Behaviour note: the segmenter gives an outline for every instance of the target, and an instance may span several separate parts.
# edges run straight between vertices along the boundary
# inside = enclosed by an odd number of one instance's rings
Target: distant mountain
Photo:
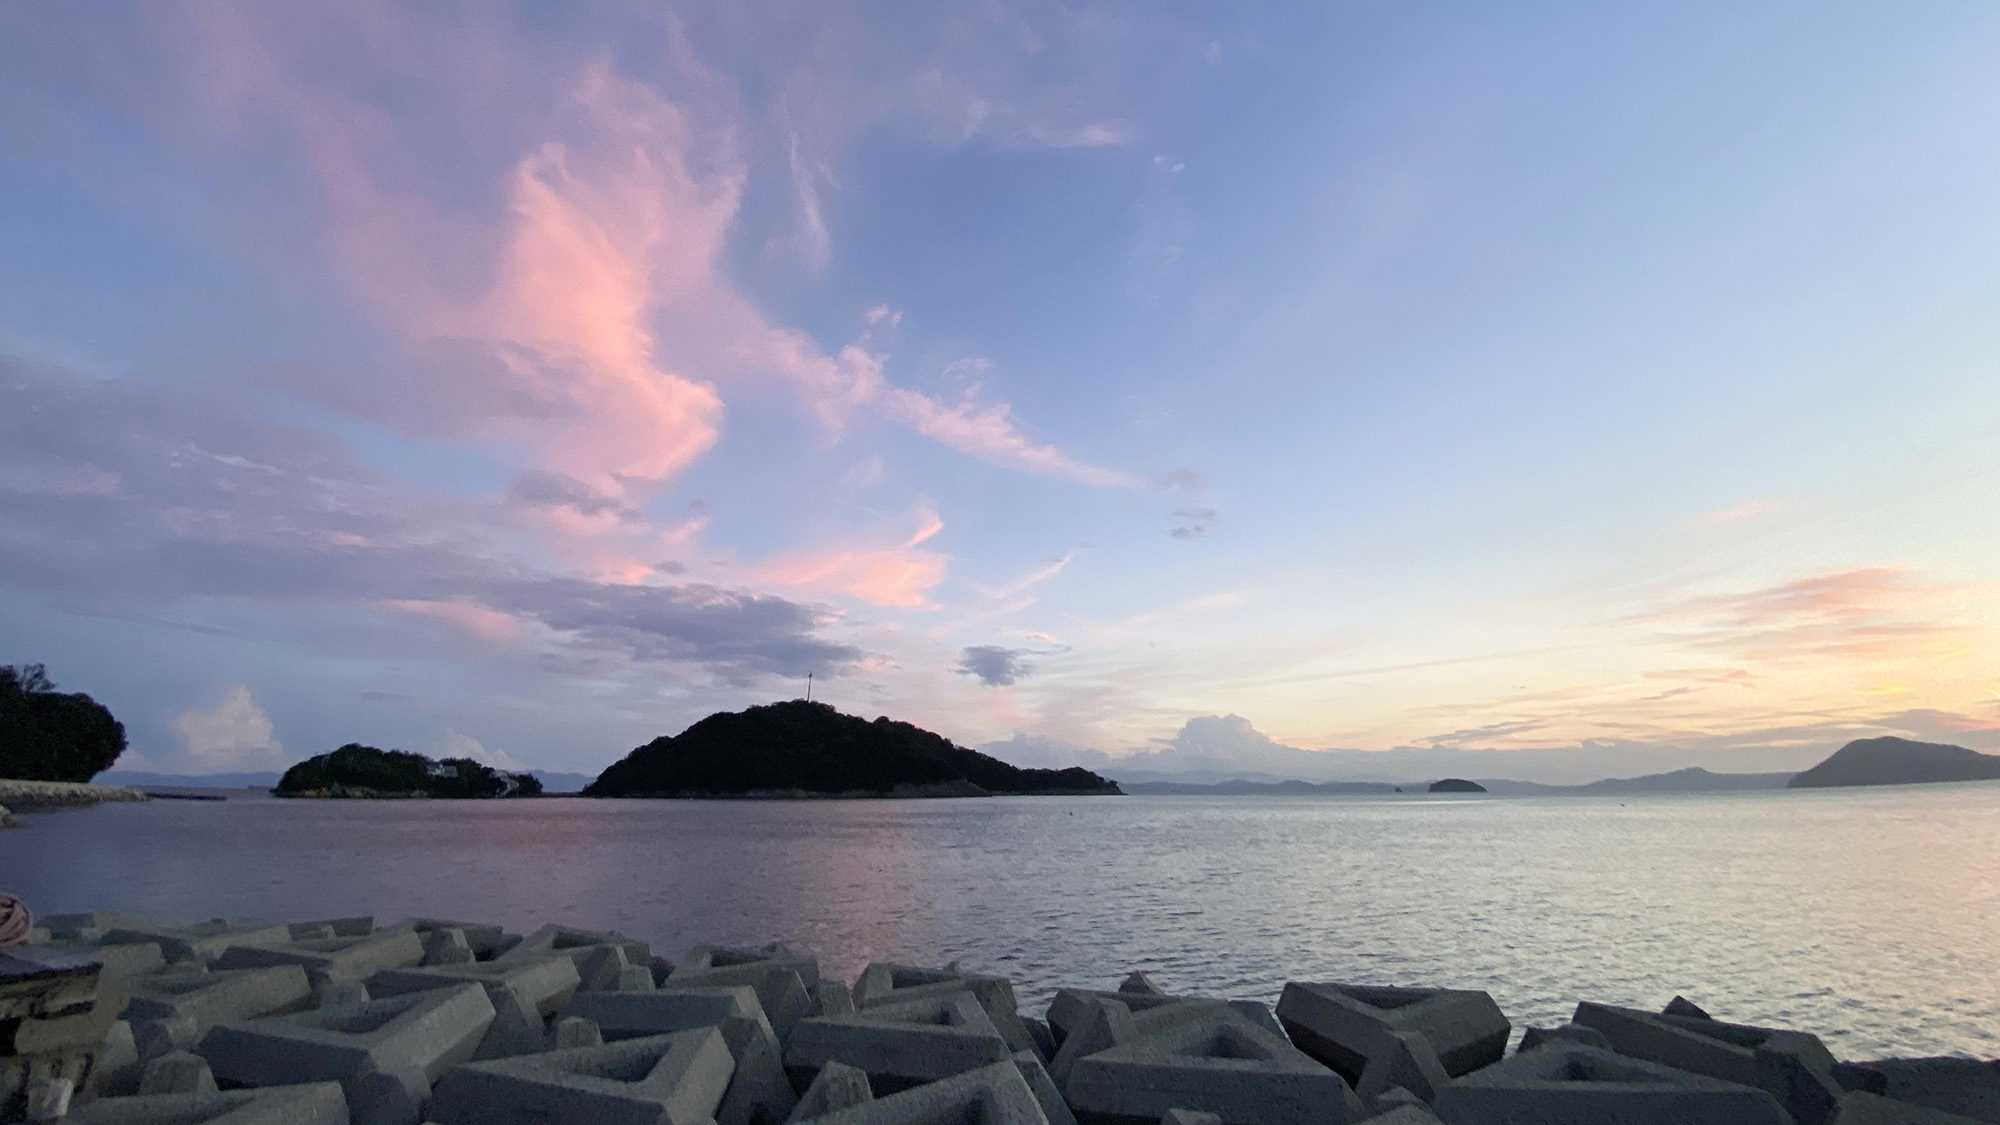
[[[1334,782],[1317,784],[1295,780],[1274,782],[1232,780],[1206,784],[1201,783],[1153,781],[1131,782],[1121,780],[1117,783],[1127,793],[1137,795],[1278,795],[1289,796],[1350,795],[1363,794],[1376,795],[1400,792],[1400,787],[1381,782]]]
[[[932,732],[884,717],[871,721],[841,713],[824,704],[795,700],[709,716],[675,736],[661,736],[609,767],[583,791],[585,796],[638,797],[983,796],[997,794],[1119,794],[1117,785],[1085,769],[1022,769],[955,744]]]
[[[1669,772],[1624,779],[1606,779],[1575,787],[1570,787],[1570,791],[1582,793],[1647,793],[1736,791],[1784,788],[1795,775],[1789,772],[1769,773],[1714,773],[1698,766]]]
[[[1821,763],[1792,777],[1790,788],[1842,787],[2000,779],[2000,755],[1989,755],[1954,745],[1917,742],[1893,736],[1851,741]]]
[[[100,784],[160,788],[271,788],[279,782],[280,774],[272,771],[186,775],[121,770],[111,770],[98,775],[94,780]]]
[[[525,771],[541,781],[545,794],[578,793],[593,780],[592,775],[575,773],[535,770]]]
[[[1489,791],[1485,786],[1473,781],[1457,778],[1446,778],[1431,783],[1428,787],[1428,793],[1483,793]]]

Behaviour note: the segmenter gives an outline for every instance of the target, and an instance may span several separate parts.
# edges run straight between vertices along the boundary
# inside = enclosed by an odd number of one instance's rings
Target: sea
[[[0,886],[43,914],[104,908],[161,919],[439,916],[527,930],[545,922],[624,931],[671,959],[696,943],[784,944],[819,957],[824,972],[850,981],[869,962],[945,965],[1012,977],[1025,1007],[1040,1010],[1057,987],[1110,988],[1135,969],[1172,993],[1275,999],[1287,980],[1487,989],[1519,1029],[1562,1023],[1581,999],[1656,1009],[1678,993],[1725,1020],[1813,1030],[1843,1059],[2000,1052],[2000,782],[1851,789],[1606,797],[1062,797],[892,801],[724,802],[559,799],[487,802],[174,800],[26,814],[24,828],[0,832]]]

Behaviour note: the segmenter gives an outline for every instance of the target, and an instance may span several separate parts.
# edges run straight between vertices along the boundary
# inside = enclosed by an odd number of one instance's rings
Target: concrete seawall
[[[1487,993],[1400,982],[1296,981],[1268,1000],[1175,995],[1141,973],[1060,990],[1044,1013],[1022,1011],[1010,980],[960,967],[871,963],[853,983],[822,977],[816,957],[775,944],[753,949],[698,945],[672,961],[623,933],[550,925],[524,935],[479,922],[415,917],[379,927],[373,917],[184,923],[98,912],[40,919],[0,961],[0,1120],[71,1121],[84,1125],[601,1125],[1349,1125],[1630,1122],[1657,1125],[2000,1125],[2000,1064],[1961,1058],[1838,1062],[1809,1031],[1733,1024],[1676,995],[1660,1012],[1581,1002],[1567,1024],[1518,1031]]]

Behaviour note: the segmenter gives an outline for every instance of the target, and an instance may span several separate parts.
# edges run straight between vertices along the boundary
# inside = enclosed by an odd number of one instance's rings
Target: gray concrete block
[[[796,1106],[797,1095],[784,1067],[782,1049],[766,1020],[761,1017],[731,1016],[723,1021],[720,1029],[735,1061],[735,1071],[726,1094],[715,1114],[717,1125],[777,1125],[789,1118]]]
[[[482,987],[465,983],[457,987],[378,999],[360,1006],[302,1013],[255,1021],[220,1024],[208,1032],[198,1050],[220,1080],[243,1085],[275,1085],[302,1080],[348,1080],[370,1072],[405,1073],[418,1070],[431,1082],[450,1067],[471,1058],[494,1018],[494,1009]]]
[[[1099,1000],[1109,999],[1124,1004],[1136,1016],[1157,1009],[1171,1006],[1225,1004],[1246,1018],[1276,1034],[1283,1035],[1284,1031],[1268,1006],[1254,1000],[1231,1000],[1134,992],[1064,989],[1057,992],[1050,1005],[1047,1023],[1054,1045],[1059,1048],[1075,1026],[1090,1017],[1092,1004]]]
[[[648,992],[654,990],[655,985],[650,968],[644,963],[631,963],[624,946],[604,945],[591,948],[576,960],[580,982],[578,991],[615,991]]]
[[[360,937],[337,937],[323,940],[279,943],[240,943],[231,947],[213,959],[210,967],[221,970],[295,964],[303,967],[314,981],[363,981],[378,972],[416,966],[425,959],[423,938],[412,932],[391,932]]]
[[[120,1020],[113,1023],[106,1036],[104,1044],[92,1059],[87,1087],[94,1095],[103,1097],[135,1094],[144,1069],[129,1020]],[[4,1100],[6,1086],[0,1082],[0,1100]]]
[[[772,943],[760,949],[753,949],[708,945],[698,945],[689,950],[678,965],[671,968],[669,980],[678,975],[686,983],[753,983],[758,970],[789,969],[798,974],[803,984],[810,990],[821,982],[816,959],[803,956],[778,943]],[[739,975],[727,976],[724,971],[732,971]],[[705,980],[698,982],[694,978],[706,976]]]
[[[120,925],[107,930],[99,940],[104,944],[156,943],[170,963],[197,962],[207,964],[237,945],[248,944],[275,945],[290,942],[290,931],[287,925],[217,919],[210,922],[191,925]]]
[[[835,980],[823,980],[808,989],[809,1004],[805,1014],[809,1016],[824,1016],[846,1014],[856,1010],[853,1001],[851,987],[843,982]]]
[[[874,1099],[866,1073],[857,1068],[836,1061],[828,1063],[815,1077],[786,1120],[786,1125],[795,1125],[799,1122],[870,1102]]]
[[[563,1050],[576,1048],[601,1046],[605,1041],[598,1025],[589,1019],[572,1016],[559,1019],[548,1028],[548,1046],[550,1050]]]
[[[665,989],[649,993],[598,992],[578,993],[566,1011],[571,1015],[590,1019],[598,1025],[608,1041],[670,1033],[712,1026],[718,1027],[732,1017],[764,1020],[764,1013],[753,989],[746,985],[732,987]]]
[[[978,999],[1011,1051],[1039,1051],[1039,1045],[1021,1022],[1011,982],[1005,978],[964,972],[954,968],[933,969],[886,963],[874,963],[865,968],[852,990],[856,1007],[863,1010],[887,1004],[949,995],[961,991],[969,991]]]
[[[41,917],[38,926],[49,930],[52,941],[98,943],[106,933],[119,929],[181,929],[186,924],[176,921],[143,918],[105,911],[93,911]]]
[[[476,923],[426,917],[405,918],[376,932],[407,931],[425,935],[439,930],[454,929],[462,933],[476,957],[482,960],[489,960],[522,939],[517,935],[510,935],[499,925]]]
[[[1368,986],[1328,982],[1314,983],[1294,982],[1286,984],[1277,1007],[1277,1016],[1294,1045],[1358,1084],[1372,1054],[1391,1049],[1391,1033],[1412,1031],[1425,1037],[1447,1074],[1457,1076],[1500,1060],[1511,1035],[1511,1026],[1488,994],[1482,991]]]
[[[1038,1055],[1034,1052],[1022,1051],[1012,1055],[1013,1062],[1035,1098],[1050,1125],[1077,1125],[1075,1117]]]
[[[1139,1035],[1131,1010],[1125,1002],[1093,996],[1088,1002],[1088,1014],[1079,1025],[1073,1025],[1071,1034],[1065,1038],[1051,1060],[1049,1071],[1058,1086],[1064,1085],[1076,1062],[1082,1058],[1137,1039]]]
[[[342,1089],[338,1083],[314,1083],[206,1093],[187,1093],[103,1098],[75,1105],[65,1120],[65,1125],[350,1125],[349,1109]]]
[[[551,1122],[589,1122],[593,1125],[703,1125],[714,1117],[733,1075],[734,1062],[720,1030],[709,1028],[518,1058],[466,1064],[451,1070],[435,1086],[430,1104],[430,1118],[442,1125],[546,1125]]]
[[[472,983],[483,985],[498,1008],[504,993],[516,1006],[543,1019],[566,1011],[580,982],[572,959],[561,955],[545,955],[516,961],[432,966],[384,971],[367,978],[369,992],[377,998]]]
[[[153,1059],[144,1065],[137,1093],[142,1095],[215,1093],[218,1088],[207,1061],[188,1051],[169,1053]]]
[[[1565,1023],[1553,1028],[1539,1028],[1531,1027],[1525,1030],[1518,1051],[1526,1052],[1549,1042],[1572,1042],[1607,1050],[1614,1050],[1610,1040],[1602,1033],[1592,1028],[1573,1023]]]
[[[477,958],[463,930],[455,927],[446,927],[425,932],[419,935],[423,946],[424,954],[420,965],[427,966],[473,964]]]
[[[1077,1059],[1062,1089],[1072,1109],[1086,1121],[1094,1117],[1155,1120],[1175,1108],[1216,1113],[1233,1125],[1344,1125],[1366,1116],[1362,1104],[1342,1078],[1277,1035],[1223,1005],[1211,1005],[1208,1018],[1177,1021],[1167,1027]],[[1145,1014],[1156,1018],[1170,1014],[1156,1010]]]
[[[300,1010],[311,1001],[313,990],[304,968],[295,964],[227,971],[207,971],[198,966],[171,969],[135,978],[127,985],[132,995],[124,1012],[140,1042],[141,1055],[148,1058],[165,1051],[190,1049],[215,1024],[241,1021]]]
[[[2000,1123],[2000,1062],[1940,1057],[1883,1059],[1861,1063],[1858,1068],[1878,1077],[1882,1089],[1876,1091],[1894,1099],[1991,1123]]]
[[[1864,1092],[1848,1092],[1842,1096],[1832,1120],[1835,1125],[1979,1125],[1979,1120],[1916,1104]]]
[[[493,957],[494,962],[514,963],[536,958],[549,953],[560,953],[570,956],[581,975],[584,965],[584,959],[600,947],[610,945],[623,949],[628,963],[644,965],[650,963],[651,953],[648,943],[627,937],[614,931],[595,931],[555,925],[545,925]]]
[[[1133,971],[1119,985],[1117,989],[1119,993],[1159,996],[1167,996],[1166,992],[1151,981],[1147,974],[1142,971]],[[1195,1117],[1204,1116],[1191,1111],[1177,1111],[1169,1111]]]
[[[748,958],[749,951],[720,951],[712,947],[697,947],[683,964],[675,969],[662,987],[670,989],[748,985],[755,989],[769,1021],[781,1040],[788,1041],[794,1024],[814,1011],[812,989],[820,984],[816,962],[787,955],[738,960],[701,967],[726,952]]]
[[[1159,1125],[1223,1125],[1222,1117],[1214,1113],[1176,1108],[1167,1110],[1161,1117]]]
[[[1791,1120],[1768,1092],[1576,1044],[1551,1043],[1456,1079],[1435,1099],[1435,1112],[1448,1125],[1491,1125],[1516,1122],[1543,1125],[1601,1125],[1604,1121],[1628,1125],[1787,1125]]]
[[[1015,1066],[1005,1062],[969,1071],[810,1119],[818,1125],[1047,1125],[1039,1105]]]
[[[1675,995],[1663,1009],[1662,1014],[1703,1019],[1713,1018],[1705,1010],[1680,995]]]
[[[1391,1088],[1402,1088],[1426,1103],[1430,1103],[1451,1080],[1424,1035],[1409,1031],[1388,1032],[1387,1041],[1370,1056],[1354,1093],[1365,1102],[1371,1104]]]
[[[951,995],[876,1005],[850,1014],[799,1020],[785,1049],[786,1067],[814,1074],[828,1062],[837,1061],[859,1067],[879,1082],[929,1082],[1008,1060],[1012,1053],[983,1007],[970,992],[961,991]]]
[[[295,940],[306,940],[306,934],[324,932],[326,936],[348,938],[369,936],[375,932],[374,918],[370,916],[352,916],[341,918],[325,919],[293,923],[288,926]]]
[[[1834,1058],[1816,1037],[1806,1033],[1733,1024],[1704,1017],[1673,1016],[1586,1002],[1580,1003],[1571,1021],[1604,1033],[1619,1054],[1769,1091],[1800,1125],[1822,1125],[1830,1116],[1843,1089],[1833,1075]]]
[[[364,984],[355,981],[323,980],[315,983],[312,1008],[321,1009],[356,1006],[370,1002],[373,998]]]
[[[1367,1119],[1367,1125],[1441,1125],[1440,1120],[1428,1107],[1420,1103],[1399,1106],[1373,1117]]]

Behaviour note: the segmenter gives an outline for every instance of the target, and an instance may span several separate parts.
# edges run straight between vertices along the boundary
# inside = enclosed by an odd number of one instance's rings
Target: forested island
[[[540,796],[541,782],[532,776],[496,770],[468,758],[433,759],[411,752],[381,749],[353,743],[295,764],[284,773],[272,793],[286,797],[359,798],[420,798],[463,799]]]
[[[606,769],[582,794],[594,797],[936,797],[1006,795],[1119,795],[1117,784],[1079,766],[1061,770],[1018,768],[908,723],[880,717],[872,721],[841,713],[826,704],[796,700],[711,715],[677,735],[656,738]]]

